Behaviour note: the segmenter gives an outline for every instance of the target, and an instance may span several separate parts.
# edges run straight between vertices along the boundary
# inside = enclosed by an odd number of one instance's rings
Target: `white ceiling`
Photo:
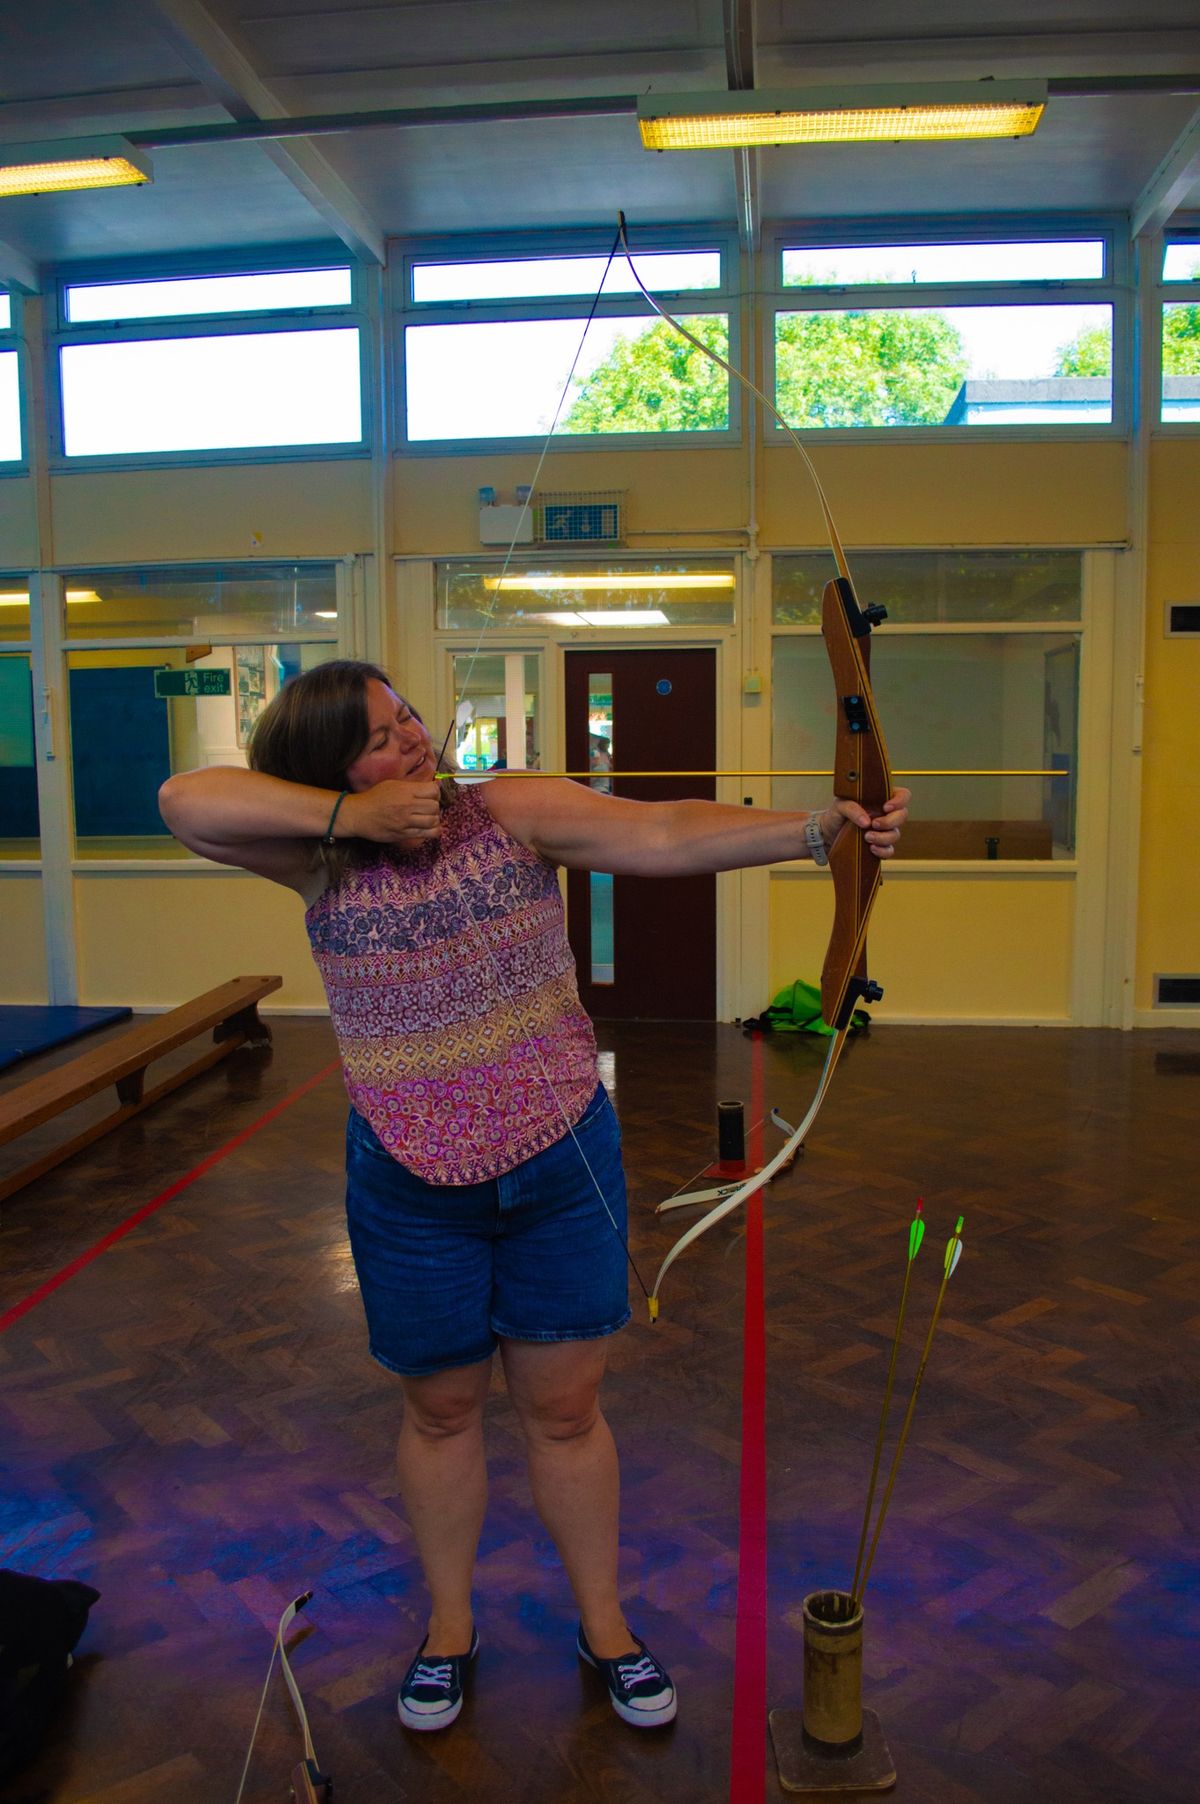
[[[270,117],[362,113],[404,107],[513,103],[730,86],[727,24],[759,87],[1035,75],[1054,80],[1191,76],[1191,91],[1054,97],[1034,139],[975,145],[796,148],[758,153],[758,209],[761,217],[812,220],[877,216],[1129,212],[1157,194],[1181,209],[1200,205],[1200,15],[1194,0],[991,0],[987,8],[948,0],[866,0],[838,9],[806,0],[701,0],[271,0],[0,0],[0,140],[15,142],[117,131],[152,131]],[[646,154],[629,116],[377,128],[271,142],[213,143],[152,149],[155,183],[137,190],[0,200],[0,279],[35,282],[61,264],[330,240],[376,255],[386,237],[613,225],[619,208],[636,224],[734,221],[739,215],[737,164],[731,153]],[[1177,179],[1155,174],[1177,145]]]

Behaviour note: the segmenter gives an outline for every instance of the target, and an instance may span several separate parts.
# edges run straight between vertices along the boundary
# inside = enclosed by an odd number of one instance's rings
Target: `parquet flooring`
[[[293,1660],[340,1804],[456,1804],[483,1796],[529,1804],[716,1804],[729,1798],[740,1425],[742,1226],[723,1223],[671,1271],[657,1328],[641,1312],[615,1346],[606,1403],[624,1459],[624,1578],[631,1621],[672,1667],[682,1704],[672,1731],[640,1734],[621,1725],[573,1656],[570,1598],[529,1502],[512,1419],[499,1389],[490,1408],[494,1490],[479,1570],[480,1661],[473,1695],[454,1730],[418,1740],[397,1726],[393,1693],[421,1630],[423,1597],[391,1470],[395,1382],[368,1360],[341,1220],[342,1091],[335,1075],[312,1088],[0,1336],[0,1565],[86,1579],[101,1590],[54,1743],[0,1794],[3,1804],[232,1804],[280,1608],[303,1588],[316,1592]],[[949,1293],[868,1597],[865,1696],[884,1722],[903,1804],[1189,1804],[1200,1794],[1196,1730],[1200,1213],[1195,1164],[1200,1052],[1195,1035],[879,1028],[849,1049],[805,1156],[765,1201],[770,1703],[799,1707],[802,1596],[850,1577],[912,1206],[923,1195],[930,1234],[914,1277],[900,1385],[912,1377],[954,1215],[965,1214],[965,1254]],[[9,1202],[0,1225],[0,1314],[320,1070],[333,1054],[327,1023],[282,1019],[271,1055],[239,1055]],[[627,1024],[599,1030],[627,1145],[635,1254],[647,1280],[683,1222],[651,1210],[712,1156],[717,1097],[749,1094],[750,1043],[733,1027]],[[276,1678],[245,1793],[247,1804],[285,1799],[299,1735]],[[816,1079],[822,1047],[783,1037],[765,1043],[766,1099],[794,1116]],[[764,1723],[762,1798],[781,1799]]]

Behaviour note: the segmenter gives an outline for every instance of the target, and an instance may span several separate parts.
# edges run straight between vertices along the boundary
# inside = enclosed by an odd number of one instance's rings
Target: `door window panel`
[[[456,654],[453,661],[455,709],[454,761],[458,769],[469,773],[540,768],[541,756],[541,715],[539,659],[535,653],[503,652],[480,656],[468,653]]]
[[[40,840],[31,666],[29,655],[7,654],[0,657],[0,859],[37,858],[40,854]]]

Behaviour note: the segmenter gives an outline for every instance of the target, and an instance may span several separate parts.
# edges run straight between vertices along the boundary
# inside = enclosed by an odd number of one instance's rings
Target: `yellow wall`
[[[1136,1000],[1138,1008],[1151,1007],[1154,975],[1200,973],[1200,861],[1193,825],[1200,811],[1200,638],[1166,638],[1164,615],[1167,602],[1200,604],[1200,438],[1157,440],[1152,447],[1145,659],[1141,863]]]
[[[372,543],[370,463],[361,459],[195,468],[112,471],[74,471],[51,480],[53,551],[45,553],[49,562],[78,565],[218,558],[336,557],[370,549]]]
[[[5,872],[0,866],[0,1003],[21,1004],[43,1004],[48,998],[41,874]]]
[[[870,1011],[874,1020],[1061,1022],[1069,1021],[1075,884],[1070,872],[949,873],[895,865],[889,871],[872,916],[868,971],[884,988],[884,1000]],[[833,906],[832,885],[808,872],[779,872],[772,876],[769,987],[771,997],[796,978],[819,984]]]
[[[260,878],[235,873],[191,877],[133,873],[89,872],[79,875],[76,886],[81,1000],[89,1003],[171,1007],[236,975],[280,974],[285,980],[281,991],[274,993],[265,1007],[324,1007],[323,989],[312,961],[303,922],[303,906],[296,894]]]
[[[22,477],[7,477],[0,480],[0,570],[20,573],[38,564],[34,487],[32,480]]]
[[[539,482],[540,490],[626,490],[626,527],[630,550],[648,548],[641,534],[660,539],[678,535],[683,549],[712,542],[710,536],[731,542],[747,524],[748,500],[745,453],[736,449],[690,449],[553,452],[546,459]],[[499,501],[513,502],[516,484],[529,482],[536,457],[520,456],[416,457],[396,461],[394,467],[397,555],[479,555],[479,489],[493,486]]]
[[[1058,544],[1087,546],[1125,540],[1128,530],[1124,488],[1127,447],[1119,442],[1053,444],[1035,440],[922,443],[911,438],[898,443],[823,444],[816,433],[807,442],[848,552],[855,546]],[[763,454],[760,529],[764,545],[784,547],[823,544],[824,534],[812,484],[791,446],[772,446]]]

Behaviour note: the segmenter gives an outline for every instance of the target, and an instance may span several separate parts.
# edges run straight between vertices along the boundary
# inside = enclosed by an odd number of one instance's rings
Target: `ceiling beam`
[[[154,0],[166,32],[194,74],[237,121],[285,118],[287,110],[272,89],[262,80],[242,48],[199,0]],[[263,140],[265,152],[357,257],[382,266],[387,260],[384,233],[362,202],[320,150],[304,141]]]
[[[756,62],[756,29],[754,0],[723,0],[724,37],[728,88],[732,93],[754,90]],[[753,254],[758,249],[761,230],[758,151],[752,148],[744,148],[734,152],[739,234],[744,249]]]
[[[42,285],[38,268],[22,253],[8,243],[0,241],[0,286],[32,294],[39,293]]]
[[[1192,188],[1200,179],[1200,110],[1197,110],[1140,193],[1132,208],[1132,236],[1136,238],[1161,230],[1178,208],[1185,203]]]

